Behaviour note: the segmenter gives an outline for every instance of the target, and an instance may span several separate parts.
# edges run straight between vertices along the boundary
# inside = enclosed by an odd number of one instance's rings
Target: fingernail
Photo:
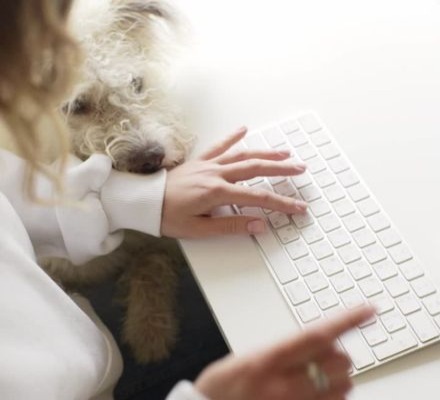
[[[255,234],[264,233],[266,230],[266,225],[264,221],[259,220],[255,220],[250,222],[247,224],[247,231],[251,234]]]
[[[236,134],[243,134],[247,132],[247,127],[245,126],[240,127],[238,130],[237,128]]]
[[[278,153],[279,155],[284,156],[289,156],[291,155],[291,151],[289,150],[279,150]]]
[[[302,163],[296,163],[295,166],[300,170],[305,171],[307,167],[306,164]]]
[[[301,211],[304,212],[307,210],[308,206],[309,205],[305,202],[300,200],[297,200],[296,203],[297,208]]]

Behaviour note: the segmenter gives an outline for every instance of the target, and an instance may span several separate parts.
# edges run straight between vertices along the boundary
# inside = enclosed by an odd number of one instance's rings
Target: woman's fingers
[[[221,170],[222,177],[229,182],[234,182],[247,180],[257,176],[289,176],[301,174],[305,171],[305,165],[301,163],[294,163],[291,161],[274,161],[258,159],[251,159],[248,160],[237,162],[230,164],[224,165]]]
[[[205,160],[210,160],[223,154],[242,139],[246,135],[247,131],[247,127],[243,127],[238,129],[238,130],[221,142],[215,145],[209,150],[202,154],[198,159]]]
[[[234,152],[228,152],[220,156],[213,159],[212,161],[216,162],[223,165],[225,164],[229,164],[252,159],[263,159],[276,161],[285,160],[291,156],[291,152],[288,150],[278,150],[280,151],[272,150],[241,150]]]
[[[267,354],[267,364],[275,368],[277,367],[301,366],[320,357],[321,353],[327,352],[332,348],[337,337],[366,321],[374,315],[374,308],[367,306],[344,312],[333,319],[302,333],[295,339],[285,342],[278,346]]]
[[[213,204],[211,204],[212,208],[225,205],[234,204],[241,207],[258,207],[278,211],[287,214],[304,213],[307,208],[307,204],[301,200],[289,197],[279,195],[270,191],[262,189],[254,189],[233,184],[225,184],[222,190],[219,189],[218,196],[213,197]]]
[[[199,217],[193,224],[192,234],[196,237],[200,237],[235,234],[257,234],[262,233],[266,230],[266,226],[265,222],[254,217],[236,216],[232,216],[228,217]]]

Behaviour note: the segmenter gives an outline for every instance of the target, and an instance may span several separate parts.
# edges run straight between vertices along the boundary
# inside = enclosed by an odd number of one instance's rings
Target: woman
[[[303,172],[305,167],[286,161],[288,154],[272,152],[250,152],[234,156],[226,154],[227,150],[244,136],[245,129],[240,130],[198,160],[187,163],[167,173],[163,171],[145,178],[113,171],[110,160],[105,155],[95,155],[85,162],[68,157],[64,130],[55,110],[68,89],[78,56],[78,50],[66,31],[65,23],[71,0],[0,1],[0,127],[3,138],[9,137],[14,152],[0,151],[0,397],[6,399],[112,399],[112,390],[122,370],[120,354],[111,336],[85,300],[79,296],[69,297],[43,273],[36,263],[37,256],[69,257],[74,262],[82,263],[93,257],[112,251],[122,240],[121,229],[130,228],[157,235],[189,237],[234,233],[257,233],[264,230],[264,222],[251,217],[210,218],[209,211],[222,204],[256,205],[288,213],[303,212],[305,204],[273,194],[253,192],[232,183],[258,175],[290,175]],[[371,309],[362,309],[341,316],[337,319],[297,337],[247,357],[226,357],[209,366],[195,381],[177,383],[168,399],[342,399],[351,386],[348,374],[349,360],[333,346],[337,336],[372,316]],[[44,166],[48,150],[57,155],[58,162],[49,168]]]

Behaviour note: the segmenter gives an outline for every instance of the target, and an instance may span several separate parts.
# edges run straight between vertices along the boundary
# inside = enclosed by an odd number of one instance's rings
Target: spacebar
[[[360,370],[375,363],[375,359],[370,350],[369,347],[363,339],[357,329],[344,333],[339,339],[343,347],[347,352],[350,357],[353,364],[356,369]]]
[[[277,241],[272,232],[269,231],[264,233],[255,235],[255,238],[259,244],[268,262],[278,279],[280,283],[284,284],[290,281],[297,279],[298,275],[294,266],[283,249]]]

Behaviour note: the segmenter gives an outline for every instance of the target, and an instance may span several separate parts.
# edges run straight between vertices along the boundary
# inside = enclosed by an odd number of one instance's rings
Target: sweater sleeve
[[[36,253],[40,257],[57,257],[68,258],[75,264],[82,264],[97,256],[109,253],[123,241],[123,229],[133,229],[156,236],[160,235],[161,212],[166,180],[166,171],[162,170],[152,175],[138,175],[119,172],[112,169],[111,161],[106,155],[96,154],[83,162],[75,157],[70,158],[64,178],[66,191],[66,196],[61,205],[54,206],[34,203],[25,197],[23,190],[26,164],[24,160],[9,152],[0,149],[0,192],[4,193],[22,220],[30,237]],[[45,199],[53,198],[54,189],[48,178],[36,175],[36,192],[39,197]]]
[[[165,400],[208,400],[207,398],[199,393],[189,381],[181,381],[176,385],[168,395]]]

